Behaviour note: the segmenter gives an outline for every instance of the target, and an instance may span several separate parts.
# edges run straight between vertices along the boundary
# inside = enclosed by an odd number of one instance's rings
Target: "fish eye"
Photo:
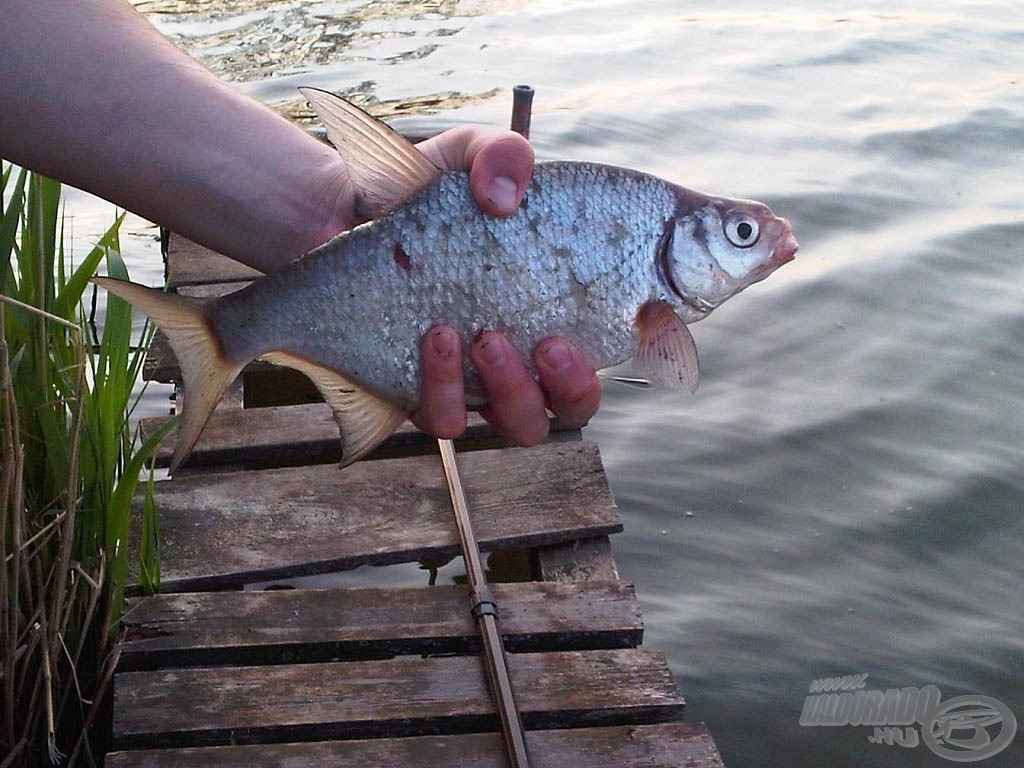
[[[747,248],[756,244],[759,238],[759,228],[757,220],[752,216],[744,213],[731,212],[725,223],[724,229],[727,239],[735,246],[741,248]]]

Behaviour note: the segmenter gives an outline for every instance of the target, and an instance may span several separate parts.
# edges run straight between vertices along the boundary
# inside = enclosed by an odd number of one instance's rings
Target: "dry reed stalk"
[[[114,300],[107,304],[102,331],[91,345],[85,323],[88,280],[104,263],[110,276],[129,277],[119,252],[119,217],[88,255],[73,269],[63,247],[59,184],[0,163],[0,466],[0,768],[28,768],[64,758],[68,768],[96,765],[103,760],[90,739],[90,729],[103,742],[105,706],[118,656],[118,625],[128,567],[128,534],[134,494],[144,462],[164,435],[155,435],[139,446],[132,441],[128,425],[147,336],[136,346],[130,306]],[[149,558],[140,569],[154,587],[158,582],[158,554],[143,546],[139,556]],[[143,505],[143,530],[156,519],[149,502]]]
[[[81,583],[91,588],[87,595],[84,627],[92,620],[103,590],[103,565],[96,579],[91,577],[72,559],[79,483],[79,453],[82,421],[80,405],[87,369],[80,327],[46,311],[2,295],[0,301],[41,318],[45,322],[55,322],[74,331],[77,371],[74,403],[56,402],[47,405],[63,408],[70,404],[70,447],[63,509],[31,534],[30,510],[24,499],[24,460],[17,398],[13,389],[8,345],[6,341],[4,313],[0,311],[0,405],[3,429],[2,452],[3,464],[0,468],[0,558],[0,605],[4,661],[2,667],[5,742],[11,746],[0,765],[5,768],[27,758],[39,717],[44,717],[47,752],[51,764],[60,764],[66,757],[58,746],[58,733],[62,712],[76,698],[80,704],[84,699],[74,666],[83,653],[86,633],[80,633],[74,653],[67,650],[64,637],[75,610]],[[83,730],[74,741],[75,755],[82,754],[83,745],[89,764],[94,764]],[[24,723],[17,723],[17,705],[26,703]],[[45,336],[35,334],[36,342],[45,345]],[[55,554],[48,545],[55,537],[57,541]],[[23,694],[27,687],[33,692],[26,702]],[[61,658],[68,661],[70,669],[62,669]],[[95,721],[95,711],[87,714],[89,722]],[[97,697],[93,697],[90,709],[96,709]],[[75,579],[76,572],[88,578]],[[78,696],[68,696],[71,687]],[[42,697],[42,709],[35,704]]]

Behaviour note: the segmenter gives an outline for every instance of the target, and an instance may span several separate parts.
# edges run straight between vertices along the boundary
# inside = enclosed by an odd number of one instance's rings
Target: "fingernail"
[[[489,366],[498,366],[504,363],[506,358],[506,353],[504,344],[500,337],[496,335],[486,335],[476,342],[477,353],[480,361]]]
[[[456,337],[455,333],[451,329],[445,328],[438,328],[430,331],[430,340],[433,351],[440,357],[444,359],[449,359],[454,352]]]
[[[553,341],[543,350],[543,354],[546,365],[553,371],[564,371],[570,366],[573,360],[572,352],[566,343],[561,341]]]
[[[512,178],[504,176],[499,176],[492,180],[487,190],[487,197],[498,209],[505,211],[512,211],[516,206],[516,196],[517,186]]]

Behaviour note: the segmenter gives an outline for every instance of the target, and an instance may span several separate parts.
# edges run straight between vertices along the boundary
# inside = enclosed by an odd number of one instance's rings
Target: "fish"
[[[489,329],[503,332],[532,371],[532,349],[546,337],[561,336],[577,346],[596,370],[630,361],[639,375],[654,383],[694,392],[700,379],[697,350],[688,326],[795,257],[798,247],[789,222],[761,203],[702,194],[640,171],[591,162],[557,161],[537,163],[521,204],[511,217],[498,219],[483,213],[473,200],[466,172],[440,171],[406,139],[384,123],[327,91],[301,89],[326,127],[328,139],[342,155],[358,193],[358,212],[368,220],[238,291],[205,301],[102,276],[93,281],[146,313],[166,335],[181,367],[186,399],[169,470],[173,474],[189,455],[224,391],[248,363],[257,359],[298,370],[310,378],[330,405],[339,429],[343,467],[370,453],[418,407],[420,338],[434,325],[449,324],[468,340]],[[467,409],[481,409],[487,396],[468,359],[463,360]]]

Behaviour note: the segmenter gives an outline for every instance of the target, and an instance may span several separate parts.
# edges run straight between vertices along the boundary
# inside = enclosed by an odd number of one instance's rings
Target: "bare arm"
[[[5,74],[0,80],[0,153],[8,159],[87,190],[266,272],[286,263],[350,225],[352,190],[337,154],[266,107],[227,85],[167,40],[127,3],[120,0],[0,0],[0,39]]]
[[[265,271],[274,270],[353,225],[353,191],[342,163],[334,151],[255,100],[224,83],[164,37],[124,0],[0,0],[0,49],[3,53],[3,76],[0,80],[0,156],[94,193],[222,253]],[[533,155],[526,143],[511,133],[462,127],[427,142],[422,149],[439,167],[474,169],[474,190],[483,209],[493,215],[510,215],[520,200],[532,170]]]
[[[264,271],[273,271],[354,224],[354,193],[343,164],[334,151],[261,104],[227,85],[166,39],[124,0],[0,0],[0,47],[4,69],[0,81],[0,156],[98,195],[211,248]],[[570,367],[553,371],[543,350],[536,352],[543,390],[513,354],[483,359],[480,339],[469,350],[494,398],[488,416],[518,442],[534,443],[546,434],[545,404],[577,423],[585,422],[596,409],[601,386],[575,349]],[[521,199],[532,171],[533,153],[527,142],[513,133],[461,127],[422,144],[420,149],[440,167],[471,170],[471,186],[480,208],[493,215],[511,215]],[[461,345],[454,357],[430,349],[424,341],[424,383],[417,423],[429,432],[454,436],[466,421],[461,386]],[[458,384],[444,383],[458,373]]]

